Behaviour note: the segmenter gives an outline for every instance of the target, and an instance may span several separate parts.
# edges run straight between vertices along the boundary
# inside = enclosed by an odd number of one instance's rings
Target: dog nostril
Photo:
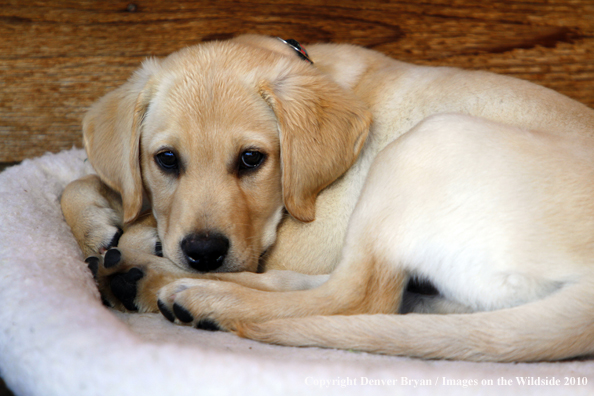
[[[199,271],[204,272],[214,271],[223,265],[225,259],[229,248],[229,240],[225,236],[218,234],[194,234],[186,237],[181,243],[181,248],[190,267]]]

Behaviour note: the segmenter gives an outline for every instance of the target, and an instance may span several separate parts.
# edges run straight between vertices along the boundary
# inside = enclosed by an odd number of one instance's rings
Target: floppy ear
[[[108,94],[92,105],[83,120],[83,141],[90,162],[102,181],[121,195],[123,204],[124,222],[131,222],[138,216],[141,210],[143,201],[143,187],[140,166],[140,129],[143,118],[146,112],[156,84],[151,80],[151,76],[158,70],[160,64],[155,60],[147,60],[128,82]]]
[[[364,104],[351,93],[321,74],[313,73],[306,75],[295,73],[288,73],[271,82],[260,83],[260,93],[272,108],[277,118],[280,131],[281,159],[283,195],[285,207],[294,218],[304,222],[309,222],[315,220],[315,204],[318,193],[342,175],[355,161],[365,142],[371,122],[371,115]]]

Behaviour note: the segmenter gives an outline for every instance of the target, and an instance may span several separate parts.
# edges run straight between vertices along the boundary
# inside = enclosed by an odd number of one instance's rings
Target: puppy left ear
[[[318,193],[338,178],[353,165],[366,140],[371,122],[371,114],[363,102],[350,92],[316,71],[305,74],[301,73],[287,73],[270,82],[260,83],[260,93],[274,111],[278,121],[280,133],[282,180],[284,204],[289,213],[298,220],[308,222],[315,220],[315,204]]]
[[[143,188],[140,164],[140,145],[141,125],[156,87],[156,81],[153,76],[160,70],[160,64],[155,60],[147,60],[137,72],[123,85],[108,94],[92,105],[83,120],[83,141],[90,162],[102,181],[112,189],[121,195],[123,208],[123,219],[125,223],[129,223],[136,219],[141,212],[143,201]]]

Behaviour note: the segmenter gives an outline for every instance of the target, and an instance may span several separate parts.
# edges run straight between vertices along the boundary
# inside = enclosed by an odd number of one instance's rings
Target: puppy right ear
[[[128,223],[136,219],[141,210],[143,201],[143,188],[140,164],[140,136],[143,119],[156,89],[155,74],[161,69],[158,60],[148,59],[142,66],[125,84],[106,95],[92,105],[83,120],[83,142],[90,162],[93,167],[103,182],[121,195],[123,204],[124,222]]]

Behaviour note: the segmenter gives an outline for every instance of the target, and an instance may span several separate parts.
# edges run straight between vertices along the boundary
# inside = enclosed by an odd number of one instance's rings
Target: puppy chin
[[[227,258],[221,267],[212,272],[245,272],[243,271],[255,272],[258,267],[258,259],[253,259],[251,258],[242,260],[234,257],[227,257]]]

